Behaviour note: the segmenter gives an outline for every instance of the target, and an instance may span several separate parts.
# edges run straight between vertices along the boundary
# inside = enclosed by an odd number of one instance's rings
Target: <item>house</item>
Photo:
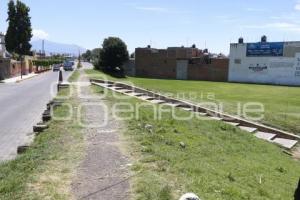
[[[256,83],[267,84],[290,85],[300,85],[300,41],[284,42],[267,42],[266,36],[263,36],[260,42],[254,43],[245,43],[241,37],[238,43],[234,43],[230,45],[230,55],[229,78],[229,82],[237,82]]]
[[[189,80],[196,80],[219,81],[228,81],[228,75],[229,59],[226,57],[213,56],[207,52],[209,50],[201,50],[197,48],[174,47],[170,47],[166,49],[156,49],[149,47],[145,48],[137,48],[135,51],[135,72],[136,76],[142,77],[155,78],[170,79]]]

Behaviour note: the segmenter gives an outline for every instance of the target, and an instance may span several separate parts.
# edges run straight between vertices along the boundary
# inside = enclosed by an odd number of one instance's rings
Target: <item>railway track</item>
[[[95,85],[129,96],[135,97],[141,100],[150,102],[156,104],[163,104],[183,109],[190,112],[196,112],[203,116],[209,117],[212,120],[217,120],[237,127],[252,134],[256,137],[278,145],[286,150],[290,150],[294,148],[300,140],[300,136],[281,130],[258,123],[246,120],[245,119],[215,111],[192,103],[177,99],[168,97],[142,88],[127,84],[123,83],[103,80],[97,79],[91,79],[90,82]]]

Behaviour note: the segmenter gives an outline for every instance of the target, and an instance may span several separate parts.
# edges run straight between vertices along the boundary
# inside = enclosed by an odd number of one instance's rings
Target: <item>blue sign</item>
[[[247,56],[253,56],[268,57],[283,56],[284,43],[282,42],[274,42],[272,43],[248,43],[247,46]]]

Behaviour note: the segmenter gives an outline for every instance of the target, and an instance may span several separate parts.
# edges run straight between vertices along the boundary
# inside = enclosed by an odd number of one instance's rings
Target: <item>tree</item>
[[[8,20],[9,24],[7,31],[5,40],[8,51],[22,55],[28,55],[32,52],[30,52],[31,46],[30,41],[32,37],[31,18],[29,15],[30,9],[30,8],[25,5],[25,4],[18,0],[15,5],[13,0],[11,0],[8,4],[8,17],[7,22]]]
[[[106,39],[105,39],[102,46],[103,47],[101,51],[100,52],[100,61],[99,66],[105,71],[109,73],[114,73],[120,70],[123,74],[123,67],[122,67],[125,62],[129,60],[129,55],[126,44],[119,38],[115,37],[110,37]]]
[[[82,53],[82,57],[83,59],[88,61],[89,63],[91,61],[92,57],[92,51],[91,50],[87,50],[83,55]]]
[[[295,200],[299,200],[300,198],[300,179],[298,185],[298,186],[295,192],[294,197]]]
[[[91,61],[94,65],[96,68],[97,69],[99,69],[100,57],[101,48],[97,48],[93,49],[91,53],[92,53],[91,60]]]
[[[17,41],[19,45],[17,45],[16,49],[16,53],[25,55],[29,55],[30,54],[30,50],[32,45],[30,43],[32,36],[31,17],[29,16],[30,8],[25,5],[25,4],[18,0],[16,6],[17,29],[18,33],[16,37],[17,37]]]
[[[16,26],[17,28],[16,21],[16,9],[15,4],[13,0],[10,0],[8,4],[8,19],[7,17],[8,27],[7,32],[5,36],[5,39],[6,49],[10,52],[14,53],[17,45],[17,41],[16,34],[17,36],[17,31]]]

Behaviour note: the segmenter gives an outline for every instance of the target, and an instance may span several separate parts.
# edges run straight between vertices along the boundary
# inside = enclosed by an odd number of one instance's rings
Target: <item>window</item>
[[[241,59],[235,59],[234,62],[236,64],[241,64]]]

